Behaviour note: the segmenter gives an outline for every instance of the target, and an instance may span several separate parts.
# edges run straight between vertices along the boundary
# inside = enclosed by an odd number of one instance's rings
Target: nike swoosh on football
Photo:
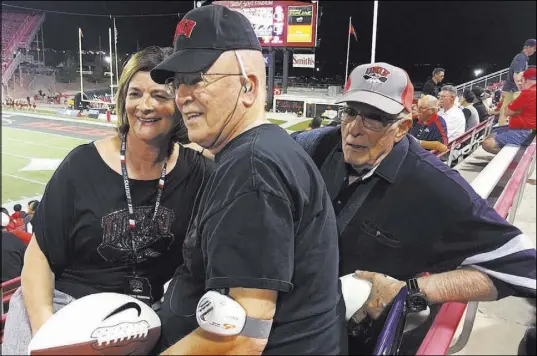
[[[113,311],[107,316],[103,319],[103,321],[109,318],[126,310],[131,309],[135,309],[138,313],[138,318],[141,314],[141,308],[137,303],[133,302],[127,302],[127,303],[119,307],[115,310]]]

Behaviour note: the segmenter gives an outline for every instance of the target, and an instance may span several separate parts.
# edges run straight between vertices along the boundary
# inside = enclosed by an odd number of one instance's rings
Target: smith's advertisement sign
[[[313,54],[293,54],[293,67],[306,68],[315,68],[315,55]]]

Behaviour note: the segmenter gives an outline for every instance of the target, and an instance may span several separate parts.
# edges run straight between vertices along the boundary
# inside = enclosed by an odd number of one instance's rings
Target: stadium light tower
[[[203,6],[205,5],[209,5],[213,2],[209,0],[204,0],[206,1],[194,1],[194,8],[198,8]]]

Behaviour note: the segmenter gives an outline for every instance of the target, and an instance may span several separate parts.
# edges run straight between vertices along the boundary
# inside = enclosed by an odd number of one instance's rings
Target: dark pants
[[[519,345],[518,351],[518,355],[535,355],[537,354],[536,343],[536,328],[534,327],[530,327],[526,332],[523,339],[521,341]]]

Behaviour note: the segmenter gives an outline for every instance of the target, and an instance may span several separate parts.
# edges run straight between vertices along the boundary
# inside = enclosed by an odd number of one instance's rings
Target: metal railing
[[[490,116],[489,118],[478,125],[462,134],[448,143],[448,150],[442,153],[436,154],[440,159],[444,160],[447,165],[451,167],[452,165],[461,163],[463,159],[477,148],[491,132],[494,124],[494,116]]]
[[[25,28],[21,31],[22,37],[19,42],[19,47],[22,47],[29,51],[33,39],[36,35],[41,25],[44,20],[44,15],[40,15],[36,14],[30,20]]]
[[[21,60],[21,52],[18,52],[15,58],[9,62],[8,66],[5,72],[3,73],[2,78],[2,82],[4,85],[8,85],[8,83],[19,64]]]
[[[509,71],[509,67],[501,70],[473,80],[461,84],[456,86],[457,91],[459,95],[466,89],[470,89],[475,86],[479,86],[485,88],[491,85],[499,83],[507,78],[507,75]]]

